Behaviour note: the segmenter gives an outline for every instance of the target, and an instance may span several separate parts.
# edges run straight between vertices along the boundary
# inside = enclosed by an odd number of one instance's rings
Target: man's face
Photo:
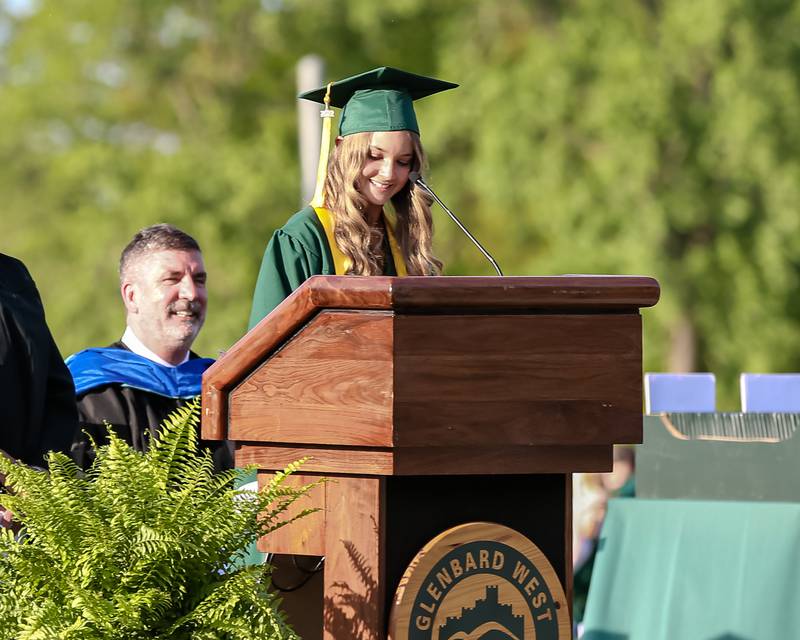
[[[140,256],[130,267],[122,287],[122,293],[128,313],[128,322],[142,342],[157,354],[176,349],[189,349],[204,322],[207,304],[206,273],[201,253],[194,250],[160,250]]]

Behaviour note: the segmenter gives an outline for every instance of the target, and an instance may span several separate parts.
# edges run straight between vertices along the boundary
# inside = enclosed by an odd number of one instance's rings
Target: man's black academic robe
[[[116,434],[138,451],[147,451],[149,438],[157,434],[157,429],[166,418],[179,407],[184,406],[189,400],[178,398],[173,398],[123,385],[112,383],[89,390],[77,398],[80,428],[72,447],[73,458],[81,467],[88,468],[94,458],[89,442],[89,434],[99,446],[107,442],[107,430],[104,421],[112,425]],[[201,445],[212,451],[216,470],[233,468],[232,452],[226,442],[201,440]],[[109,347],[128,350],[123,342],[116,342]],[[189,357],[196,358],[196,353]]]

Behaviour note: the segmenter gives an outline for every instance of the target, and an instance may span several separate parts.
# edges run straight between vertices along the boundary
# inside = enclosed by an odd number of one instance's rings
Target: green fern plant
[[[147,453],[136,452],[109,429],[109,444],[96,448],[96,461],[85,473],[62,453],[48,454],[49,473],[0,459],[0,468],[12,493],[0,495],[0,505],[11,510],[22,527],[18,537],[8,530],[0,531],[0,639],[5,640],[155,640],[240,640],[297,638],[278,609],[279,601],[270,589],[266,568],[242,566],[247,547],[261,536],[311,511],[307,509],[288,519],[285,510],[313,485],[291,488],[283,480],[301,464],[292,465],[258,493],[233,489],[235,478],[253,469],[214,473],[210,454],[198,450],[197,426],[199,409],[196,403],[177,411],[167,420]]]

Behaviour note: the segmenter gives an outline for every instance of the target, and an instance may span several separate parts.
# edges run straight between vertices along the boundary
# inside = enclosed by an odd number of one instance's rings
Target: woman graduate
[[[251,328],[311,275],[439,275],[443,264],[432,253],[432,223],[429,197],[409,180],[410,171],[422,172],[427,165],[412,101],[458,86],[452,83],[413,74],[389,67],[381,67],[303,94],[298,97],[323,104],[323,140],[315,195],[310,205],[293,215],[284,226],[276,231],[266,249],[255,290],[250,321]],[[328,161],[332,106],[342,108],[335,148]]]

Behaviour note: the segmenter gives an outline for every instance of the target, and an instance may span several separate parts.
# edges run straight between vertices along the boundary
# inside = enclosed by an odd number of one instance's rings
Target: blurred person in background
[[[601,481],[610,497],[635,497],[635,451],[633,446],[618,445],[614,447],[614,459],[612,472],[600,474]]]
[[[635,449],[631,446],[614,446],[612,471],[608,473],[582,473],[573,475],[573,618],[576,623],[579,637],[593,570],[597,547],[609,499],[635,497]]]
[[[573,479],[573,618],[577,624],[582,620],[596,551],[597,542],[605,515],[609,495],[602,481],[602,474],[594,473],[575,473]]]

